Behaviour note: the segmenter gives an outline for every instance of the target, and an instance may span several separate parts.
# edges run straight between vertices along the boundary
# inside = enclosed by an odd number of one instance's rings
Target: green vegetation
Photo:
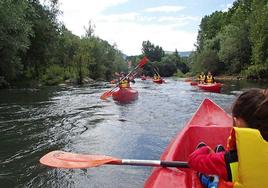
[[[175,52],[171,54],[165,54],[165,53],[161,47],[157,45],[156,46],[149,41],[143,41],[142,45],[142,49],[143,55],[147,56],[150,61],[150,63],[146,64],[144,68],[144,73],[147,75],[152,76],[157,72],[162,76],[167,77],[172,76],[178,72],[180,72],[179,76],[189,71],[189,67],[187,65],[187,58],[181,58],[178,53],[176,49]]]
[[[31,80],[40,81],[46,84],[51,85],[60,83],[66,80],[81,84],[87,78],[91,78],[95,80],[108,80],[112,79],[114,72],[127,71],[128,65],[126,61],[132,61],[133,68],[145,54],[151,60],[144,68],[144,74],[152,76],[157,70],[162,76],[185,75],[183,74],[192,75],[202,72],[212,71],[214,74],[239,75],[254,79],[268,78],[268,0],[236,0],[228,12],[221,12],[217,11],[203,18],[200,24],[196,46],[196,51],[188,58],[179,56],[177,51],[170,53],[166,53],[160,46],[152,44],[149,40],[142,43],[142,54],[138,56],[130,56],[125,60],[123,54],[114,46],[94,35],[95,24],[94,26],[90,20],[85,30],[85,35],[81,37],[72,34],[57,18],[60,13],[58,9],[58,0],[47,0],[46,5],[42,5],[38,0],[0,0],[0,88],[5,87],[19,80]]]
[[[197,40],[197,50],[191,57],[192,64],[191,65],[191,71],[196,74],[200,72],[212,71],[214,74],[241,75],[247,78],[258,79],[268,78],[268,18],[268,0],[236,0],[228,12],[215,12],[210,15],[203,18],[201,22]]]
[[[16,80],[38,80],[50,85],[59,83],[68,79],[82,84],[84,78],[89,77],[95,79],[107,80],[111,78],[113,72],[127,69],[122,53],[106,41],[100,39],[94,36],[94,26],[89,22],[88,28],[85,28],[85,36],[81,37],[74,35],[61,24],[57,19],[59,13],[57,0],[52,0],[46,1],[46,5],[42,5],[38,0],[1,0],[0,5],[0,88],[8,85],[8,82],[16,82]]]

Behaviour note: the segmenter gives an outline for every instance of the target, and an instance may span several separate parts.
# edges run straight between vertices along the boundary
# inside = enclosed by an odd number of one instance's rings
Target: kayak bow
[[[191,119],[184,128],[171,142],[162,154],[161,156],[161,160],[180,161],[187,161],[189,155],[194,151],[197,144],[203,141],[212,148],[219,144],[226,145],[227,139],[229,135],[232,128],[232,118],[226,112],[213,102],[209,99],[205,99],[200,106]],[[145,188],[161,188],[165,187],[172,188],[203,188],[196,174],[196,172],[190,169],[181,168],[177,169],[167,168],[154,168],[151,174],[145,183]]]
[[[137,99],[138,97],[138,91],[133,89],[130,87],[128,88],[118,88],[114,91],[112,95],[113,99],[113,100],[117,101],[121,103],[128,103]]]
[[[212,92],[220,93],[222,85],[221,83],[214,83],[212,84],[198,84],[198,87],[203,90],[207,91]]]

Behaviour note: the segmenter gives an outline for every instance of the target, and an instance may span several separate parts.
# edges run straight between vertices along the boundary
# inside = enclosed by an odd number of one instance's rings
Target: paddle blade
[[[148,58],[146,56],[141,60],[140,61],[138,65],[139,68],[141,68],[148,62]]]
[[[114,91],[108,91],[104,93],[100,96],[100,99],[105,100],[111,96],[113,92]]]
[[[47,166],[61,168],[69,168],[67,169],[74,168],[88,168],[100,166],[106,164],[120,164],[122,160],[108,156],[102,155],[93,155],[77,154],[69,152],[57,151],[53,151],[45,155],[40,159],[40,163],[45,165]]]

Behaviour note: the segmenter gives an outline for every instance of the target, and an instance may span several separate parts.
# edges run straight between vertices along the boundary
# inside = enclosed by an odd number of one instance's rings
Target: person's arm
[[[202,173],[209,175],[217,175],[226,180],[227,180],[227,172],[226,165],[224,157],[224,153],[226,152],[221,152],[217,153],[211,152],[211,150],[207,145],[196,150],[190,155],[188,159],[188,163],[191,169],[195,170]]]

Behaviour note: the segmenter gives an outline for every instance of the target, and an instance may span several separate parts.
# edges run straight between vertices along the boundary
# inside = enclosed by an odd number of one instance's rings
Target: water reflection
[[[40,165],[38,161],[41,156],[52,150],[62,150],[82,153],[103,154],[125,158],[148,159],[158,159],[166,146],[170,141],[182,128],[192,115],[204,98],[209,97],[230,113],[230,105],[241,89],[258,86],[263,88],[266,84],[240,81],[236,82],[226,82],[223,88],[223,94],[201,92],[197,87],[190,86],[187,82],[175,79],[166,79],[166,83],[161,85],[155,84],[148,80],[142,81],[138,80],[133,87],[139,91],[139,99],[129,104],[118,104],[111,100],[102,101],[98,98],[103,92],[109,90],[112,86],[102,83],[80,87],[46,87],[39,89],[12,89],[0,91],[0,159],[1,163],[0,178],[0,187],[119,187],[142,187],[145,180],[150,173],[151,168],[147,167],[106,166],[90,169],[65,170],[48,168]]]

